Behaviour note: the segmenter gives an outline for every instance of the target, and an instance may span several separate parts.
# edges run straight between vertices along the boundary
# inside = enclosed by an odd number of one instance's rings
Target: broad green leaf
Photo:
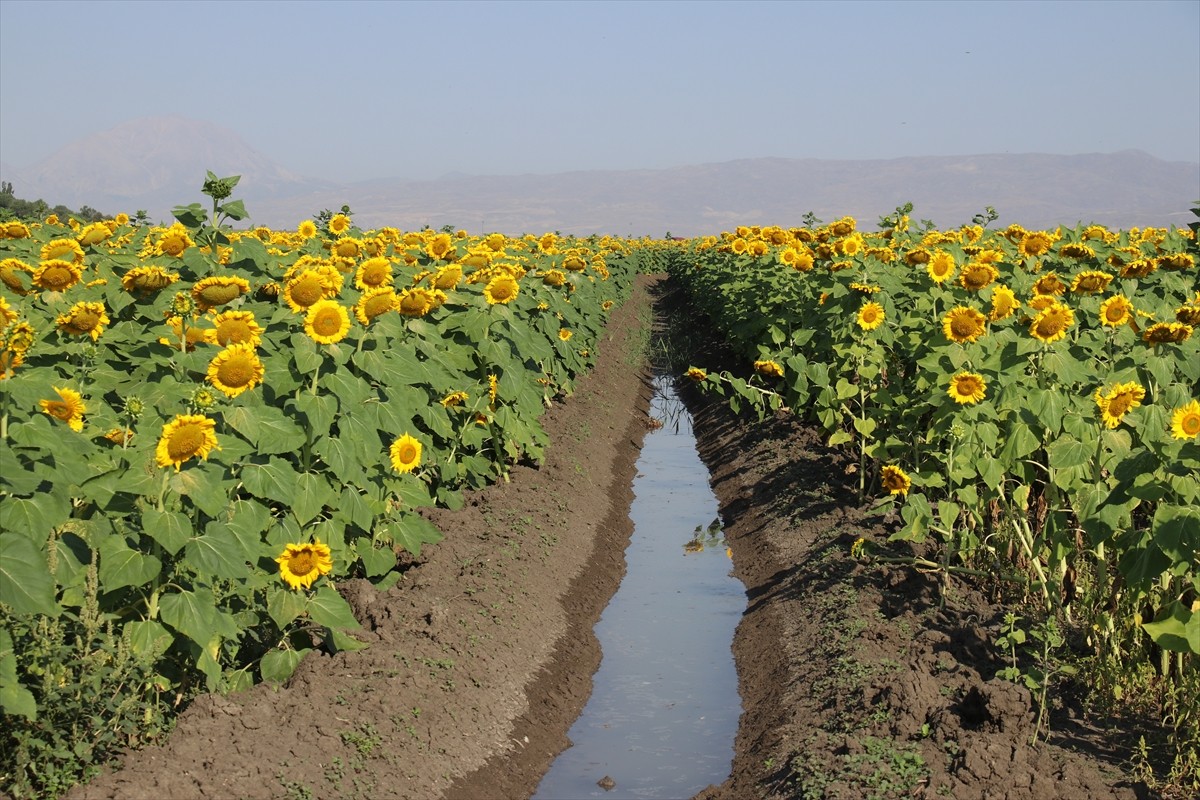
[[[70,502],[62,492],[55,491],[50,493],[39,494],[32,498],[18,498],[6,497],[0,507],[0,532],[8,532],[19,533],[28,537],[32,541],[41,543],[46,541],[53,530],[64,523],[69,518],[71,511]]]
[[[290,505],[293,499],[296,484],[299,476],[289,463],[279,458],[271,458],[268,464],[248,464],[242,468],[241,477],[246,489],[258,498],[275,501],[286,506]]]
[[[355,618],[349,605],[333,587],[326,585],[321,587],[308,599],[307,610],[311,619],[318,624],[334,629],[352,629],[361,627]]]
[[[0,534],[0,602],[8,605],[16,614],[40,614],[56,618],[61,613],[61,609],[55,599],[55,585],[45,554],[25,534],[4,532]]]
[[[1154,543],[1168,556],[1178,563],[1192,564],[1195,554],[1200,548],[1200,508],[1160,504],[1155,510],[1152,533]]]
[[[254,444],[260,454],[269,455],[295,452],[303,446],[307,438],[305,432],[296,422],[277,408],[269,406],[239,406],[225,412],[225,421],[235,430]]]
[[[193,533],[192,523],[185,514],[178,512],[161,511],[151,508],[145,510],[142,515],[142,524],[144,532],[152,538],[170,555],[174,555],[180,551],[191,537]]]
[[[222,634],[230,638],[237,635],[237,629],[226,615],[219,613],[210,590],[182,590],[164,594],[159,601],[160,616],[165,623],[186,636],[201,647],[207,647],[216,633],[218,640]]]
[[[307,595],[280,584],[267,589],[267,610],[275,624],[282,630],[290,623],[306,610],[308,603]]]
[[[444,538],[442,532],[432,523],[415,513],[402,513],[399,517],[388,522],[386,529],[394,542],[402,546],[415,556],[419,556],[422,544],[435,544]]]
[[[299,651],[289,650],[273,650],[263,656],[260,662],[260,674],[264,682],[273,683],[283,683],[289,679],[305,655],[311,651],[311,647]]]
[[[1094,448],[1089,448],[1073,437],[1065,434],[1060,436],[1047,447],[1050,465],[1053,469],[1063,469],[1082,465],[1088,463],[1095,452]]]
[[[1145,623],[1142,626],[1158,646],[1169,651],[1190,653],[1200,655],[1200,612],[1193,611],[1177,600],[1162,610],[1153,622]]]
[[[101,585],[106,592],[126,586],[144,586],[162,571],[162,564],[159,559],[130,548],[124,537],[119,535],[113,535],[102,540],[99,545],[99,577]]]
[[[329,644],[332,645],[332,649],[334,653],[342,651],[351,652],[362,650],[370,646],[369,644],[356,639],[344,631],[331,627]]]
[[[1018,422],[1013,425],[1009,432],[1005,443],[1001,451],[1000,457],[1010,470],[1022,459],[1038,448],[1040,442],[1026,424]]]
[[[222,524],[209,524],[203,535],[198,536],[189,541],[185,553],[188,562],[203,572],[215,577],[235,580],[245,577],[251,568],[247,564],[248,556],[235,536]]]
[[[291,508],[301,526],[306,525],[323,511],[325,505],[334,502],[334,495],[326,479],[313,473],[306,472],[299,475],[294,488],[293,497]]]
[[[33,693],[20,684],[17,673],[17,662],[12,637],[6,629],[0,629],[0,709],[7,715],[25,717],[32,721],[37,719],[37,705]]]
[[[186,496],[209,517],[217,517],[227,508],[229,501],[229,491],[231,483],[223,480],[222,469],[217,465],[208,463],[181,470],[170,477],[170,488],[179,494]]]
[[[363,539],[360,544],[359,555],[362,560],[367,578],[373,578],[385,574],[394,568],[397,562],[396,555],[390,547],[377,548],[372,546],[369,540]]]
[[[129,632],[131,645],[134,652],[141,657],[151,661],[155,660],[169,649],[175,637],[168,629],[158,622],[153,620],[139,620],[127,623],[125,630]]]
[[[339,404],[338,397],[327,394],[320,394],[314,395],[309,392],[302,392],[293,401],[297,410],[306,417],[310,426],[310,432],[314,440],[327,436],[337,415]],[[343,398],[343,407],[345,402]]]

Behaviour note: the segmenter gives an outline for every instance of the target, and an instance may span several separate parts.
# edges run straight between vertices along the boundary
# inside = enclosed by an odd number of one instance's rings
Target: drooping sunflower
[[[1189,339],[1193,332],[1192,326],[1178,322],[1159,322],[1151,325],[1143,332],[1142,337],[1146,343],[1152,345],[1174,343],[1179,343]]]
[[[1033,291],[1036,295],[1051,296],[1058,296],[1064,294],[1068,287],[1060,280],[1056,273],[1050,271],[1038,279],[1033,286]]]
[[[928,260],[926,264],[926,270],[931,279],[939,285],[947,281],[953,274],[956,268],[956,263],[952,254],[942,250],[937,250]]]
[[[285,301],[292,310],[297,313],[304,313],[316,303],[331,297],[334,293],[326,276],[314,269],[303,269],[288,279],[283,292]]]
[[[202,415],[176,415],[173,420],[165,425],[156,448],[156,460],[159,467],[174,466],[177,472],[183,463],[195,457],[206,459],[213,449],[219,449],[214,420]]]
[[[245,310],[231,310],[218,313],[213,317],[214,335],[217,343],[223,347],[239,344],[248,344],[255,348],[260,344],[262,335],[266,331],[257,322],[252,311]]]
[[[1096,255],[1095,251],[1089,246],[1079,243],[1068,243],[1061,246],[1058,251],[1060,256],[1079,260],[1088,259],[1094,259]]]
[[[333,344],[342,340],[349,332],[351,325],[347,309],[337,302],[332,300],[320,300],[309,307],[304,322],[305,331],[314,341],[324,344]]]
[[[40,400],[39,405],[42,411],[48,415],[68,424],[71,429],[78,432],[82,430],[83,422],[83,416],[86,412],[86,407],[80,393],[68,388],[52,387],[60,399],[54,400]]]
[[[461,406],[468,401],[469,397],[468,393],[464,391],[453,391],[444,396],[439,402],[445,408],[453,408]]]
[[[439,233],[432,237],[425,247],[425,251],[428,256],[435,260],[453,261],[456,257],[457,253],[452,237],[446,233]]]
[[[81,336],[90,335],[93,341],[97,340],[110,321],[103,303],[95,302],[77,302],[68,311],[56,318],[56,325],[60,331],[72,335]]]
[[[782,366],[773,360],[758,360],[754,362],[754,369],[761,374],[769,377],[780,378],[784,377],[784,371]]]
[[[25,295],[30,291],[26,286],[22,274],[29,274],[33,272],[32,268],[27,264],[16,258],[7,258],[0,261],[0,282],[19,295]]]
[[[1137,382],[1117,383],[1107,393],[1097,389],[1094,396],[1104,422],[1107,427],[1111,429],[1116,428],[1127,413],[1140,406],[1146,395],[1145,389]]]
[[[1064,339],[1067,331],[1075,321],[1073,309],[1063,303],[1053,302],[1041,311],[1033,318],[1029,329],[1032,336],[1045,343],[1050,343]]]
[[[328,574],[332,569],[332,553],[328,545],[324,544],[317,538],[313,543],[286,544],[284,552],[276,559],[282,580],[293,589],[308,589],[322,575]]]
[[[2,330],[11,322],[18,318],[17,312],[13,310],[5,298],[0,295],[0,330]]]
[[[412,472],[420,464],[422,445],[420,441],[406,433],[394,441],[390,448],[390,458],[393,469],[397,472],[403,474]]]
[[[449,264],[439,269],[431,279],[431,284],[435,289],[443,291],[448,291],[455,288],[462,279],[462,267],[458,264]]]
[[[1200,436],[1200,402],[1194,399],[1188,403],[1174,410],[1172,416],[1171,429],[1173,437],[1177,439],[1194,439]]]
[[[203,313],[215,307],[224,305],[246,293],[250,292],[251,287],[248,281],[240,276],[224,275],[217,275],[204,278],[194,284],[192,288],[192,296],[199,310]]]
[[[256,352],[254,344],[241,343],[228,346],[213,358],[207,370],[207,380],[217,389],[230,398],[234,398],[262,382],[264,375],[264,367]]]
[[[552,269],[543,274],[543,283],[549,286],[556,287],[562,287],[566,281],[566,275],[562,270]]]
[[[430,312],[437,305],[437,299],[431,291],[421,286],[417,286],[402,291],[397,299],[397,310],[405,316],[420,317]]]
[[[488,390],[490,407],[494,409],[498,398],[499,380],[497,375],[493,374],[488,374]]]
[[[1119,275],[1123,278],[1143,278],[1154,272],[1157,268],[1157,263],[1155,259],[1139,258],[1122,266]]]
[[[330,251],[332,256],[343,258],[354,259],[358,258],[362,249],[362,242],[358,239],[351,237],[341,237],[332,244]]]
[[[484,289],[483,294],[489,304],[506,304],[515,299],[519,291],[519,284],[510,274],[499,274],[489,280]]]
[[[978,291],[989,285],[999,277],[999,270],[991,264],[973,262],[965,266],[960,276],[960,285],[969,291]]]
[[[946,337],[952,341],[959,343],[972,342],[983,336],[986,331],[987,318],[980,312],[975,309],[965,306],[956,306],[943,317],[943,330]]]
[[[1158,265],[1164,268],[1179,270],[1190,269],[1195,266],[1195,260],[1193,255],[1188,253],[1176,253],[1160,256],[1157,260]]]
[[[992,321],[1004,320],[1013,315],[1020,306],[1019,302],[1011,289],[1005,286],[998,285],[992,289],[991,306],[988,318]]]
[[[215,340],[213,329],[200,326],[194,318],[187,323],[185,335],[182,318],[175,316],[171,316],[166,321],[172,333],[172,337],[161,337],[158,342],[177,350],[186,334],[186,342],[185,347],[188,352],[193,351],[198,344],[214,344]]]
[[[960,372],[951,377],[948,394],[957,404],[974,404],[984,399],[986,394],[986,382],[982,375],[969,372]]]
[[[97,222],[84,227],[79,233],[77,238],[81,245],[95,245],[111,237],[112,231],[102,222]]]
[[[40,251],[40,261],[59,260],[68,260],[78,265],[82,265],[85,257],[83,250],[79,243],[73,239],[62,238],[52,240],[42,247]]]
[[[859,327],[865,331],[870,331],[879,327],[885,321],[885,313],[883,308],[879,303],[873,302],[868,302],[859,309],[856,320]]]
[[[1070,292],[1077,293],[1093,294],[1103,292],[1108,286],[1113,277],[1108,273],[1096,270],[1084,270],[1074,276],[1070,288]]]
[[[906,495],[911,487],[911,479],[900,467],[893,465],[884,465],[881,470],[881,482],[884,488],[888,490],[891,495]]]
[[[388,312],[396,309],[398,300],[393,288],[389,286],[382,286],[366,290],[360,297],[354,308],[355,316],[362,325],[367,326],[377,317]]]
[[[1119,294],[1108,298],[1102,302],[1099,312],[1101,324],[1110,327],[1116,327],[1127,323],[1131,320],[1134,307],[1130,300]]]
[[[122,285],[125,291],[145,296],[156,292],[178,281],[180,276],[176,273],[169,272],[161,267],[151,265],[132,267],[122,278]]]
[[[76,263],[58,259],[52,259],[41,264],[34,272],[32,278],[33,284],[44,291],[64,292],[81,280],[82,274],[80,267]]]
[[[1200,326],[1200,303],[1193,302],[1191,303],[1186,303],[1176,309],[1176,318],[1177,322],[1194,327]]]
[[[181,224],[176,223],[162,233],[155,247],[158,254],[174,257],[180,257],[185,250],[195,244],[188,234],[186,229]]]

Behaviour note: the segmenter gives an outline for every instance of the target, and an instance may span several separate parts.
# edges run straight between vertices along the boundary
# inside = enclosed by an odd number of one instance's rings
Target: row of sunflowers
[[[73,641],[78,663],[103,650],[127,672],[113,678],[128,693],[165,698],[285,679],[316,642],[328,650],[357,648],[355,620],[333,581],[361,575],[385,587],[399,579],[398,558],[442,537],[418,510],[461,505],[462,492],[505,477],[514,463],[540,461],[547,440],[538,418],[593,362],[609,311],[626,298],[643,254],[635,244],[605,237],[469,235],[464,231],[359,229],[347,213],[302,223],[294,230],[229,227],[245,213],[216,193],[211,225],[196,205],[178,208],[173,226],[136,225],[123,215],[91,225],[56,219],[0,223],[0,680],[0,707],[10,719],[45,727],[58,690],[82,675],[60,646]]]
[[[1200,300],[1195,233],[1187,228],[1113,230],[1097,225],[1030,231],[1016,224],[997,231],[978,224],[945,230],[912,226],[901,208],[874,232],[862,232],[853,218],[800,228],[748,227],[676,245],[669,269],[746,361],[744,371],[719,372],[697,364],[687,373],[701,388],[763,413],[788,409],[820,426],[830,445],[849,449],[861,499],[881,494],[880,509],[897,506],[902,522],[893,537],[934,551],[920,566],[948,575],[959,569],[1003,576],[1036,601],[1044,614],[1067,621],[1100,663],[1118,666],[1101,681],[1151,665],[1164,677],[1195,676],[1200,648],[1200,411]],[[855,553],[894,558],[896,544],[861,542]]]

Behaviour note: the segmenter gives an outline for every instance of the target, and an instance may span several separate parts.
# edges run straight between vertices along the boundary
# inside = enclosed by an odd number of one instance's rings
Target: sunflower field
[[[398,558],[442,537],[418,509],[462,504],[462,490],[501,480],[518,461],[539,462],[547,442],[538,418],[591,365],[609,310],[628,295],[640,258],[638,248],[622,240],[433,231],[361,230],[343,213],[292,230],[232,229],[247,213],[230,195],[237,180],[210,176],[204,190],[213,207],[181,206],[171,227],[132,224],[125,215],[89,225],[51,217],[40,223],[0,222],[0,708],[11,722],[8,769],[32,774],[31,763],[93,761],[106,741],[123,744],[145,734],[162,709],[205,689],[223,691],[286,678],[309,649],[356,649],[355,620],[333,581],[363,576],[385,588],[399,579]],[[78,707],[101,697],[107,704],[84,735]]]
[[[1171,690],[1192,686],[1178,698],[1196,723],[1195,693],[1200,657],[1200,362],[1200,299],[1195,232],[1187,228],[1114,230],[1094,225],[1052,230],[988,229],[979,223],[949,230],[912,227],[905,207],[880,220],[879,232],[862,232],[853,218],[799,228],[749,227],[679,244],[671,258],[671,272],[745,361],[744,370],[718,372],[697,364],[687,374],[702,388],[765,414],[787,409],[818,426],[831,446],[848,448],[862,499],[881,495],[881,511],[898,504],[900,523],[895,536],[937,555],[908,561],[946,576],[958,570],[1003,578],[1050,618],[1074,630],[1094,680],[1119,694],[1143,678]],[[881,559],[898,555],[885,543],[860,542],[857,551]]]

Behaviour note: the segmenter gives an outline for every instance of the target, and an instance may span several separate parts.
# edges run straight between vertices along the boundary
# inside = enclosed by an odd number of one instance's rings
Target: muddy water
[[[665,424],[646,436],[633,488],[636,496],[631,509],[634,531],[626,552],[627,574],[595,629],[603,651],[590,700],[568,735],[573,744],[554,761],[532,800],[562,800],[578,798],[685,798],[728,777],[741,707],[730,644],[746,602],[743,585],[731,574],[707,470],[697,455],[688,414],[667,379],[660,379],[650,413]],[[616,784],[607,790],[596,783],[607,776]]]

